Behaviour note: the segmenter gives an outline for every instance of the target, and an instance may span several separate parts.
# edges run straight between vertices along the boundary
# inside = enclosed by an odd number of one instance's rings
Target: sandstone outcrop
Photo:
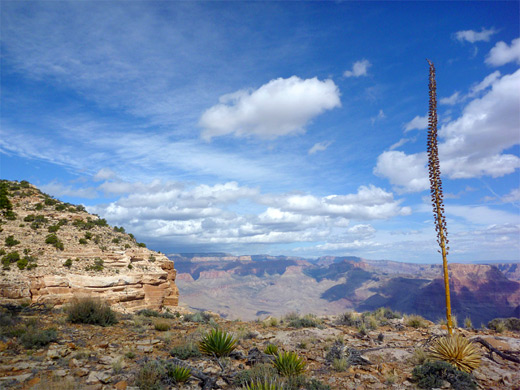
[[[1,184],[6,192],[11,205],[10,214],[3,211],[0,235],[0,248],[2,259],[2,277],[0,281],[0,303],[26,301],[62,305],[77,297],[98,297],[110,303],[114,309],[122,311],[134,311],[142,309],[160,310],[165,307],[173,307],[178,305],[178,290],[175,283],[176,273],[173,262],[164,255],[148,249],[136,242],[132,235],[126,234],[123,228],[113,228],[97,216],[89,214],[81,207],[63,203],[44,194],[28,183],[21,185],[15,182],[2,181]],[[13,253],[18,254],[8,258]]]

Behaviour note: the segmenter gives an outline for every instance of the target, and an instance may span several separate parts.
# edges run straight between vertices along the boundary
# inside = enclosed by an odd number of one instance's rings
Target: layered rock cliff
[[[1,181],[0,193],[1,216],[0,231],[0,256],[2,260],[2,268],[0,284],[0,302],[25,301],[62,305],[75,297],[93,296],[108,301],[114,309],[122,311],[134,311],[147,308],[158,310],[164,308],[178,305],[178,290],[175,283],[176,273],[173,262],[164,255],[147,249],[143,243],[137,243],[132,234],[126,234],[123,228],[109,226],[105,220],[86,212],[83,207],[61,202],[41,192],[35,187],[26,182]]]

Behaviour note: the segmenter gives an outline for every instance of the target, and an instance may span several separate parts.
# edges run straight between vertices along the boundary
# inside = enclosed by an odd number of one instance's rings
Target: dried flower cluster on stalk
[[[446,298],[446,312],[448,332],[452,334],[451,308],[449,288],[449,282],[447,260],[447,254],[449,249],[448,244],[446,224],[443,201],[442,182],[440,176],[440,171],[437,140],[437,106],[436,91],[435,68],[433,63],[428,60],[429,66],[429,107],[428,130],[428,142],[427,147],[429,166],[429,175],[431,196],[433,207],[433,211],[435,222],[435,227],[437,234],[437,241],[441,249],[440,252],[443,258],[444,277]]]

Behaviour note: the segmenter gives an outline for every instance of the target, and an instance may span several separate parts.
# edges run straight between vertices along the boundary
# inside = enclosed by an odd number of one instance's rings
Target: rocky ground
[[[183,362],[215,380],[217,389],[242,389],[233,378],[251,368],[255,346],[262,352],[267,344],[275,344],[282,350],[296,352],[307,361],[306,377],[319,380],[324,388],[337,389],[415,389],[416,385],[411,381],[411,374],[421,357],[419,349],[434,337],[447,332],[440,326],[426,321],[418,329],[406,325],[406,319],[393,319],[373,330],[359,332],[360,328],[338,324],[338,317],[329,316],[318,319],[318,327],[290,327],[288,320],[281,322],[274,318],[256,322],[228,321],[215,316],[211,319],[185,316],[181,310],[168,318],[132,314],[118,315],[118,323],[107,327],[68,323],[66,314],[62,309],[36,308],[28,307],[16,313],[11,309],[2,311],[0,324],[2,331],[0,338],[0,389],[137,389],[136,377],[147,361],[158,359],[172,359],[171,350],[193,341],[195,346],[204,333],[216,325],[232,334],[239,340],[236,352],[229,358],[221,359],[222,369],[213,358],[206,356],[190,357]],[[496,355],[490,356],[489,351],[479,345],[483,354],[482,365],[473,373],[481,389],[518,389],[520,382],[520,365],[503,359]],[[480,337],[500,351],[520,351],[520,334],[507,331],[499,333],[488,330],[472,330],[458,329],[460,333],[469,338]],[[327,354],[338,340],[351,352],[357,351],[362,359],[340,367],[335,367],[327,359]],[[50,328],[56,329],[56,340],[44,346],[24,346],[21,334],[41,331]],[[169,388],[186,389],[201,389],[201,381],[192,376],[186,383]],[[447,382],[445,388],[451,388]]]

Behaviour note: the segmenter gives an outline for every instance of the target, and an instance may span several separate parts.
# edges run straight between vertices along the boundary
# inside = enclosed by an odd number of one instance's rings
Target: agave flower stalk
[[[433,63],[429,60],[427,60],[429,64],[429,107],[428,130],[428,140],[427,147],[429,166],[429,171],[430,189],[437,237],[437,241],[441,249],[439,252],[442,254],[443,264],[446,305],[446,313],[448,333],[452,335],[452,327],[451,308],[447,256],[449,249],[447,236],[446,221],[444,211],[442,185],[437,143],[437,106],[436,89],[435,68]]]

